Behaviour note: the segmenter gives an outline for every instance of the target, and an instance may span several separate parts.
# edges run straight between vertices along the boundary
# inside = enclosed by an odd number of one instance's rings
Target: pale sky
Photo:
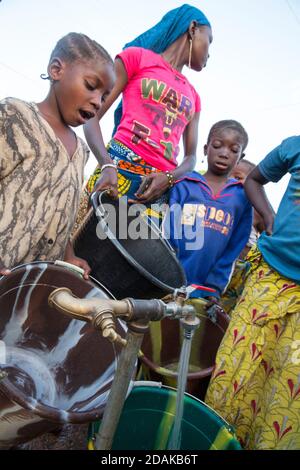
[[[248,132],[250,141],[246,153],[246,158],[257,163],[286,137],[299,134],[300,110],[300,65],[299,54],[300,32],[300,0],[192,0],[188,2],[204,11],[212,25],[214,40],[210,50],[210,57],[206,69],[199,73],[184,68],[184,72],[201,96],[202,108],[199,129],[198,160],[197,169],[202,169],[206,166],[201,162],[208,131],[215,122],[222,119],[235,119],[241,122]],[[124,44],[159,21],[167,11],[184,3],[178,0],[85,0],[0,0],[0,97],[13,96],[29,101],[42,101],[47,94],[49,83],[38,78],[46,69],[50,54],[59,38],[71,31],[83,32],[104,46],[113,57],[121,50]],[[288,178],[285,177],[280,183],[267,185],[267,192],[273,205],[277,207],[285,189]],[[112,111],[101,120],[104,137],[107,142],[112,132]],[[96,162],[92,157],[86,168],[86,176],[92,171]],[[79,135],[83,135],[79,128]]]

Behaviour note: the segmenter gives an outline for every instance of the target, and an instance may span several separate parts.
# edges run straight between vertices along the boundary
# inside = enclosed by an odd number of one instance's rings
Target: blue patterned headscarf
[[[187,4],[181,6],[166,13],[162,19],[154,26],[142,34],[132,41],[126,44],[123,49],[134,46],[152,50],[154,52],[159,54],[166,50],[166,49],[182,35],[188,31],[191,21],[195,20],[199,25],[208,26],[210,27],[210,23],[202,11],[197,8]],[[113,136],[116,131],[122,116],[122,100],[114,112],[114,126]]]

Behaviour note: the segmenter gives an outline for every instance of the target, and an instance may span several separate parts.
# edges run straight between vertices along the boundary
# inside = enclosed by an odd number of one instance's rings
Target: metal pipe
[[[96,328],[101,329],[103,335],[112,341],[119,341],[125,343],[126,347],[121,352],[116,373],[112,384],[100,429],[96,437],[95,448],[101,450],[111,449],[113,439],[123,407],[130,381],[134,373],[135,364],[142,342],[144,334],[148,328],[148,321],[159,320],[165,317],[173,318],[188,317],[189,329],[195,328],[194,309],[191,305],[184,305],[183,301],[179,303],[173,302],[166,304],[159,299],[145,300],[126,299],[119,301],[104,299],[80,299],[74,296],[68,288],[60,288],[51,293],[49,297],[49,304],[58,310],[79,320],[90,321]],[[123,340],[115,331],[114,316],[121,316],[128,324],[127,341]]]
[[[158,299],[146,300],[124,299],[120,301],[100,298],[88,299],[81,299],[73,295],[72,291],[67,288],[60,288],[55,290],[50,294],[48,299],[49,305],[55,308],[59,311],[76,319],[92,323],[95,328],[101,330],[103,336],[113,342],[119,342],[125,346],[127,342],[116,333],[116,329],[114,317],[120,317],[127,322],[140,321],[138,320],[146,321],[159,320],[163,318],[166,313],[167,308],[165,303]]]
[[[98,298],[88,299],[81,299],[75,296],[69,288],[59,288],[50,293],[48,300],[50,306],[55,307],[58,311],[71,316],[79,320],[88,321],[93,321],[95,313],[106,310],[109,311],[113,311],[116,316],[130,316],[130,306],[126,300],[119,301],[115,300]]]
[[[107,450],[111,449],[114,436],[124,404],[129,385],[134,373],[136,359],[142,343],[144,335],[143,331],[139,332],[130,330],[130,323],[127,335],[127,346],[121,352],[117,369],[111,388],[99,431],[96,435],[95,446],[96,450]]]

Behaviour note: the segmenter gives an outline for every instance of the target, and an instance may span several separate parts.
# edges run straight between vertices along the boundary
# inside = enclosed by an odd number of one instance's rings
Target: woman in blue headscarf
[[[196,162],[196,152],[199,116],[201,107],[199,95],[181,71],[185,65],[196,71],[201,71],[206,65],[212,34],[210,23],[199,9],[186,4],[167,13],[159,23],[126,45],[121,53],[117,55],[115,62],[116,76],[116,85],[99,110],[96,117],[85,125],[85,134],[87,141],[98,161],[99,166],[89,180],[86,189],[86,195],[95,189],[100,190],[109,189],[112,196],[125,195],[141,203],[157,202],[182,175],[193,170]],[[98,121],[122,93],[122,100],[115,113],[115,127],[112,139],[105,149]],[[184,153],[182,163],[178,166],[179,141],[183,136]]]

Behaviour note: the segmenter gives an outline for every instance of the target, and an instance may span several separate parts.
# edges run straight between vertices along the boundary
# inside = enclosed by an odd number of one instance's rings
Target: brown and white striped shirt
[[[0,102],[0,261],[8,268],[36,260],[48,260],[52,261],[63,257],[67,241],[75,221],[77,212],[84,173],[84,167],[87,161],[89,151],[85,143],[77,136],[77,148],[71,160],[61,141],[56,136],[52,128],[40,114],[36,104],[26,102],[13,98],[7,98]]]

